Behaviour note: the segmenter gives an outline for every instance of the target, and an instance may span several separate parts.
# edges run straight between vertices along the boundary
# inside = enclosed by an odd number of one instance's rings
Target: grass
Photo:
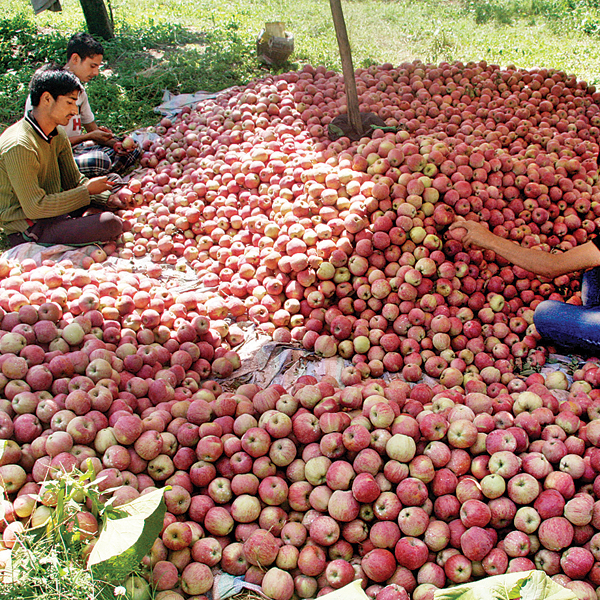
[[[255,40],[265,22],[282,20],[295,36],[295,52],[285,70],[296,69],[306,61],[339,70],[341,66],[328,0],[232,0],[226,4],[215,0],[106,0],[115,20],[116,39],[106,43],[106,65],[101,75],[87,87],[97,120],[121,132],[154,123],[158,119],[152,108],[160,103],[165,88],[176,94],[201,90],[214,91],[264,76],[269,70],[256,59]],[[502,65],[512,64],[526,68],[541,66],[559,68],[595,84],[600,79],[600,0],[344,0],[343,7],[352,47],[355,67],[384,62],[399,63],[417,58],[426,62],[484,60]],[[28,0],[0,0],[0,22],[0,129],[20,117],[31,73],[46,58],[64,61],[64,46],[72,32],[86,28],[78,0],[63,0],[63,13],[45,12],[35,17]]]
[[[90,571],[86,570],[80,565],[73,561],[72,554],[65,543],[56,543],[47,538],[39,540],[31,540],[24,534],[13,552],[13,561],[17,566],[20,575],[15,582],[7,585],[0,583],[0,600],[87,600],[99,598],[98,594],[91,595],[90,591],[98,587],[98,583],[93,578]],[[106,600],[110,597],[110,592],[103,595]]]
[[[135,28],[125,23],[119,26],[117,38],[104,43],[106,64],[102,73],[88,88],[90,101],[98,121],[120,132],[151,124],[158,120],[153,108],[160,102],[165,89],[184,94],[203,89],[214,91],[248,80],[260,73],[258,67],[255,71],[243,58],[249,53],[247,42],[236,34],[235,28],[225,26],[217,32],[199,33],[174,24],[148,22],[144,27]],[[43,61],[44,57],[64,63],[64,49],[71,31],[84,28],[81,23],[67,31],[49,31],[47,27],[20,13],[11,19],[0,21],[0,71],[5,71],[0,76],[0,124],[7,125],[20,117],[27,93],[27,84],[33,72]],[[37,27],[42,27],[43,34],[39,34]]]
[[[120,582],[116,575],[121,566],[105,570],[111,581],[103,581],[93,569],[85,566],[85,553],[90,550],[90,533],[78,528],[76,517],[89,509],[101,526],[108,518],[119,518],[121,511],[103,498],[96,482],[92,467],[85,474],[77,470],[59,475],[57,479],[45,481],[37,497],[36,510],[46,509],[49,513],[45,522],[35,525],[28,523],[25,529],[16,535],[16,542],[11,551],[9,566],[1,572],[0,600],[114,600],[117,595],[123,600],[132,600],[133,580],[139,581],[147,591],[146,597],[150,600],[155,596],[153,588],[141,579],[141,564],[133,564],[134,574],[126,570],[126,581]],[[119,555],[124,565],[129,565],[127,557]],[[148,552],[151,543],[145,546],[142,552]],[[162,522],[165,510],[157,518]]]

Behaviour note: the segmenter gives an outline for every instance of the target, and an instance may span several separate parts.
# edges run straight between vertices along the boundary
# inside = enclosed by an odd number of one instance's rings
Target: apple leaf
[[[361,586],[362,580],[358,579],[341,588],[327,594],[328,598],[327,600],[368,600],[368,597]]]
[[[119,508],[126,516],[115,518],[109,515],[102,528],[99,538],[90,555],[88,565],[96,578],[109,581],[123,581],[130,573],[138,568],[141,561],[151,548],[163,526],[163,521],[166,510],[163,496],[166,488],[162,488],[137,498]]]
[[[5,451],[8,444],[8,440],[3,439],[1,440],[0,441],[0,461],[4,455]]]

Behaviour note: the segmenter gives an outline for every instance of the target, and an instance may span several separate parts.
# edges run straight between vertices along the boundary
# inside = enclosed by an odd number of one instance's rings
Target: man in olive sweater
[[[109,211],[83,216],[90,203],[90,196],[110,190],[112,185],[105,176],[88,179],[78,171],[68,137],[62,128],[79,111],[76,104],[81,88],[80,80],[67,70],[58,67],[42,68],[35,73],[30,83],[30,97],[33,108],[25,117],[7,129],[0,137],[0,225],[12,247],[29,240],[48,245],[56,244],[81,245],[112,240],[122,233],[122,221]]]

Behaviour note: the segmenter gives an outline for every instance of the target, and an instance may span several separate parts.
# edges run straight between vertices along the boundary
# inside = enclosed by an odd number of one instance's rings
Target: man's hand
[[[477,246],[486,249],[490,248],[496,236],[491,232],[481,223],[473,221],[462,220],[453,222],[448,229],[452,232],[452,237],[462,242],[465,247]]]
[[[100,145],[110,146],[115,139],[111,131],[105,128],[101,127],[87,134],[87,139],[90,139],[96,143]]]
[[[130,136],[126,136],[122,139],[115,138],[116,140],[112,148],[120,155],[125,155],[129,154],[135,150],[138,146],[134,139]]]
[[[113,183],[105,176],[101,176],[103,177],[98,177],[88,180],[86,184],[85,184],[90,195],[95,195],[112,189]]]

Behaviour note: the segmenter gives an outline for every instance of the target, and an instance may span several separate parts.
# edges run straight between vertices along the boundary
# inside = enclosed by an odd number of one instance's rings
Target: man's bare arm
[[[97,144],[111,147],[115,140],[114,135],[108,128],[99,126],[98,126],[94,120],[92,123],[82,125],[86,129],[86,133],[81,135],[75,136],[69,138],[72,146],[74,146],[80,143],[90,140]]]
[[[593,242],[588,242],[562,253],[548,253],[537,249],[525,248],[512,241],[500,237],[492,233],[483,224],[472,221],[457,221],[450,225],[450,230],[457,233],[461,230],[465,232],[460,239],[466,248],[476,246],[493,251],[500,256],[513,264],[529,271],[537,275],[552,279],[560,275],[590,268],[600,265],[600,251]]]

